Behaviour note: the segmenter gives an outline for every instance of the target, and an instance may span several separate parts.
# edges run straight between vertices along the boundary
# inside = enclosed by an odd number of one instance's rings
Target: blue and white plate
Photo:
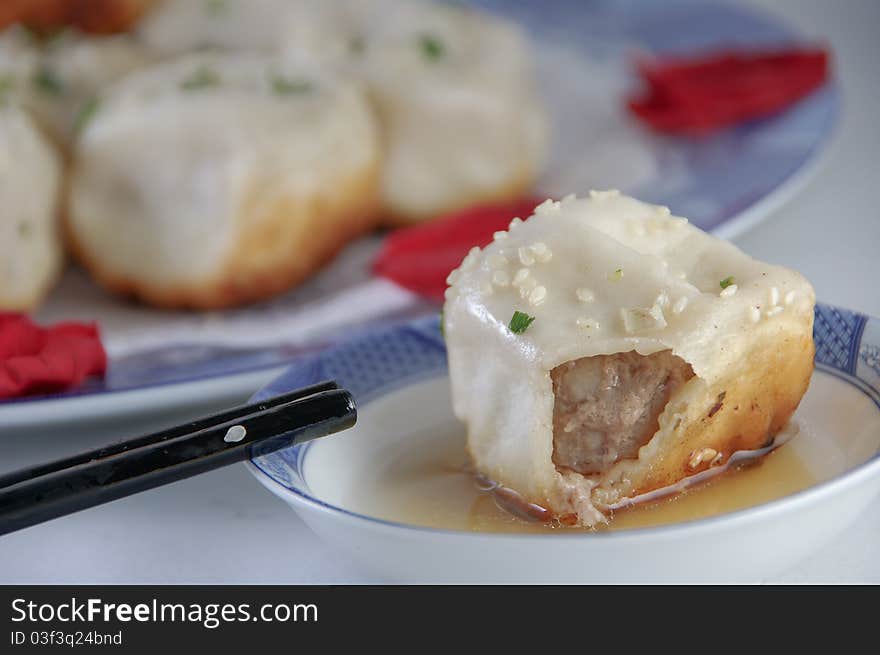
[[[541,193],[556,196],[614,186],[646,201],[664,204],[701,227],[728,238],[765,216],[803,182],[832,131],[839,107],[838,89],[831,83],[782,113],[701,140],[654,136],[626,114],[622,103],[632,87],[631,62],[634,53],[694,52],[727,46],[783,46],[799,41],[793,30],[770,17],[741,6],[680,0],[660,3],[505,0],[476,0],[475,4],[525,24],[536,42],[537,72],[552,121],[554,134],[548,171],[538,186]],[[367,237],[349,247],[329,268],[303,286],[271,302],[247,308],[203,316],[157,311],[120,302],[99,290],[78,271],[70,271],[37,316],[41,320],[97,320],[112,352],[108,378],[93,382],[72,394],[0,403],[0,427],[15,427],[55,420],[68,422],[116,412],[128,413],[247,394],[305,352],[324,347],[357,330],[430,310],[417,300],[369,279],[369,263],[379,244],[378,237]]]
[[[462,429],[451,412],[445,350],[435,316],[366,335],[299,362],[255,396],[257,400],[326,379],[335,379],[354,394],[359,406],[359,424],[347,432],[254,459],[247,465],[260,482],[288,503],[318,535],[381,579],[415,582],[616,582],[761,581],[809,555],[851,524],[880,491],[880,320],[842,309],[819,304],[815,317],[816,369],[810,387],[794,417],[802,431],[785,445],[813,479],[804,489],[749,508],[684,523],[607,533],[497,534],[421,527],[414,521],[391,520],[369,491],[381,487],[390,467],[411,452],[431,453],[452,447],[463,450]]]

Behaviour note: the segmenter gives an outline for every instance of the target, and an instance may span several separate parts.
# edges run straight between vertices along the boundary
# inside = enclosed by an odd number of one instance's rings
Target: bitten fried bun
[[[706,234],[664,207],[649,205],[610,191],[542,203],[526,221],[516,219],[483,250],[474,249],[451,275],[444,315],[454,410],[467,427],[469,452],[479,472],[521,494],[526,500],[546,507],[565,522],[590,527],[607,520],[612,509],[644,494],[667,488],[687,477],[725,464],[734,452],[769,446],[796,408],[808,386],[813,367],[813,288],[799,273],[754,260],[730,244]]]
[[[358,86],[311,66],[254,55],[199,54],[164,63],[126,77],[102,93],[100,106],[82,131],[74,156],[67,225],[73,250],[103,286],[166,307],[219,308],[272,296],[297,284],[327,260],[349,240],[372,227],[377,208],[380,152],[377,130],[366,99]]]

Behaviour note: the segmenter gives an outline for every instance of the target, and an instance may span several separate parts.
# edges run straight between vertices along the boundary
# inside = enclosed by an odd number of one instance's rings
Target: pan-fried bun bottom
[[[660,428],[651,440],[640,449],[638,459],[620,461],[603,475],[592,491],[593,504],[602,511],[623,500],[671,485],[686,477],[725,463],[735,451],[758,449],[769,444],[790,418],[807,389],[814,366],[814,347],[810,326],[804,326],[804,333],[763,334],[727,374],[711,385],[694,376],[670,401],[659,419]]]
[[[71,249],[101,285],[114,292],[130,296],[159,307],[209,310],[228,307],[271,297],[294,286],[308,277],[329,260],[350,240],[370,230],[374,226],[378,203],[379,164],[377,160],[373,165],[306,196],[279,195],[266,189],[253,189],[238,219],[237,240],[218,273],[209,278],[166,285],[151,283],[146,275],[138,278],[120,274],[103,266],[101,257],[83,244],[84,235],[68,228],[67,233]],[[274,199],[268,202],[262,200],[267,191]],[[146,258],[144,266],[154,265]]]

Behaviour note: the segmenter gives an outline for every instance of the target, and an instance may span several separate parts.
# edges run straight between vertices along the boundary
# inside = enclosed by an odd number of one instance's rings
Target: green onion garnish
[[[190,91],[203,89],[209,87],[219,85],[220,81],[220,77],[213,71],[203,66],[181,82],[180,87],[184,90]]]
[[[313,84],[305,80],[297,80],[287,79],[278,75],[273,75],[271,78],[272,91],[278,95],[289,95],[310,92],[313,88]]]
[[[96,113],[100,105],[100,102],[97,96],[91,96],[80,109],[75,119],[74,126],[74,131],[77,135],[82,131]]]
[[[721,289],[725,289],[733,284],[734,284],[734,277],[732,276],[728,276],[720,281],[720,285]]]
[[[515,334],[522,334],[532,323],[535,319],[535,317],[519,311],[515,311],[509,323],[509,329]]]
[[[442,57],[444,53],[444,45],[439,39],[429,34],[426,34],[421,36],[419,43],[423,54],[426,59],[431,61],[435,61]]]
[[[218,16],[225,12],[228,8],[228,0],[205,0],[204,4],[205,10],[210,16]]]
[[[43,67],[34,73],[32,80],[34,86],[47,95],[57,96],[63,94],[63,85],[59,77],[49,68]]]

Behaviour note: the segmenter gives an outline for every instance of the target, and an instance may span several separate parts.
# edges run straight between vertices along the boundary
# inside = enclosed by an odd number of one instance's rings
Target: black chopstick
[[[136,449],[149,444],[167,440],[195,432],[259,410],[278,406],[319,392],[339,388],[335,381],[326,381],[311,386],[302,388],[249,405],[241,405],[210,416],[204,417],[166,429],[160,432],[144,435],[48,463],[8,473],[0,477],[0,490],[25,480],[30,480],[55,471],[68,469],[74,466]]]
[[[275,398],[235,409],[156,433],[139,437],[108,447],[9,474],[0,478],[0,534],[4,534],[48,520],[217,468],[340,431],[352,426],[356,420],[355,404],[350,394],[333,383],[323,383]]]

